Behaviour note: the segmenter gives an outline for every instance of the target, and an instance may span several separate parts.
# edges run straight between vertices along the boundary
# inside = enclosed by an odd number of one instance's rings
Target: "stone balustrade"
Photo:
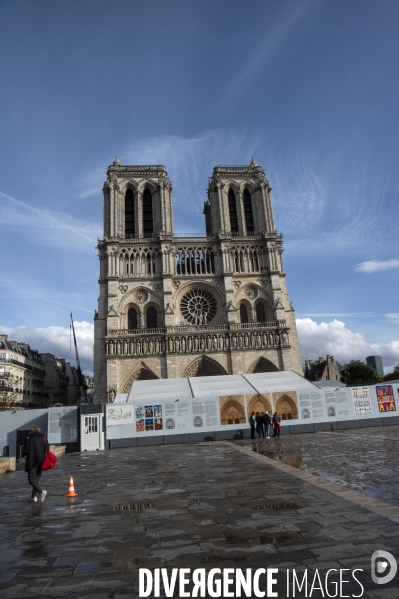
[[[274,323],[274,326],[254,328],[252,322],[251,331],[246,331],[243,325],[236,329],[231,326],[229,331],[226,325],[211,326],[212,332],[203,331],[201,327],[167,327],[163,329],[139,329],[130,334],[126,330],[114,331],[109,331],[106,340],[106,356],[139,356],[172,353],[182,353],[218,352],[227,350],[266,349],[276,349],[290,346],[288,330],[279,328],[278,323]],[[193,333],[187,335],[191,328]],[[179,332],[186,333],[179,336]],[[173,332],[168,329],[175,329]],[[178,330],[179,328],[188,330]]]
[[[139,335],[146,336],[155,334],[160,335],[188,332],[211,331],[224,331],[246,329],[278,329],[287,327],[286,320],[275,321],[242,323],[227,323],[219,325],[183,325],[163,327],[153,328],[131,329],[116,329],[108,330],[107,335],[109,337],[135,336]]]

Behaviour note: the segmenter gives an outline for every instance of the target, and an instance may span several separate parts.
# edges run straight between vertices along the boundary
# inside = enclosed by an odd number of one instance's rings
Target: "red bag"
[[[43,471],[51,469],[56,465],[57,461],[57,457],[50,451],[48,451],[45,456],[41,464],[41,470]],[[44,437],[44,442],[46,447],[46,437]]]

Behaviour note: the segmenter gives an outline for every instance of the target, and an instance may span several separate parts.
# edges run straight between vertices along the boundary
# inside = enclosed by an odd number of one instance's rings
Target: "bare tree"
[[[0,370],[0,411],[5,411],[11,409],[15,404],[19,403],[20,395],[16,388],[17,380],[15,376],[9,373],[3,372],[3,374]]]

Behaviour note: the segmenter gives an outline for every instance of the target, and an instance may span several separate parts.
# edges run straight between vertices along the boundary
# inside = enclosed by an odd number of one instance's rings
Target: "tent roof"
[[[143,380],[133,381],[131,388],[128,395],[127,402],[148,399],[191,398],[192,394],[189,383],[187,378],[173,378],[169,379],[163,379]]]
[[[322,381],[314,381],[314,385],[320,388],[326,388],[333,387],[337,388],[346,387],[345,383],[339,381],[329,380],[324,380]]]
[[[306,389],[317,389],[314,384],[293,371],[279,371],[267,373],[245,374],[199,377],[160,379],[133,381],[131,388],[127,397],[118,395],[116,399],[116,403],[152,401],[167,399],[172,399],[237,394],[250,394],[267,392]]]

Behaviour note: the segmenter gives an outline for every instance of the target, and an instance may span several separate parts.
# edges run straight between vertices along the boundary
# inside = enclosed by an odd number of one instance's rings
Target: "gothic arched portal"
[[[141,366],[130,376],[123,386],[121,393],[129,393],[133,381],[140,380],[153,380],[159,378],[152,370],[148,368],[144,362],[141,362]]]
[[[242,405],[238,401],[231,397],[224,405],[221,411],[221,425],[232,424],[242,424],[246,422],[244,409]]]
[[[252,413],[259,414],[264,412],[272,413],[272,408],[270,400],[264,395],[260,394],[256,395],[252,395],[248,402],[248,406],[247,411],[248,411],[248,415]],[[248,395],[247,398],[248,401]]]
[[[221,375],[227,375],[227,373],[223,366],[211,358],[205,356],[201,356],[193,361],[185,370],[182,376],[185,377],[214,376]]]
[[[247,372],[248,374],[253,373],[260,373],[275,372],[279,370],[271,361],[267,359],[262,356],[255,361],[249,368]]]
[[[290,420],[298,418],[298,411],[296,403],[293,399],[286,394],[283,394],[278,400],[275,407],[275,410],[282,420]]]

